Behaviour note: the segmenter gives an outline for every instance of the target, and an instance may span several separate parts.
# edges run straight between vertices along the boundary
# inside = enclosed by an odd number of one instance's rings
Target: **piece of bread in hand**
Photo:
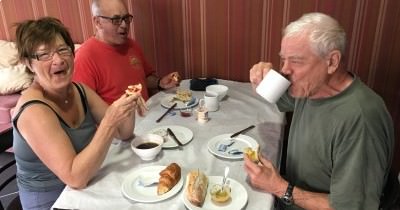
[[[194,170],[190,172],[189,172],[187,176],[187,177],[186,198],[190,201],[189,202],[196,206],[200,207],[203,205],[207,192],[208,183],[208,179],[206,175],[200,171],[198,170]]]
[[[141,95],[139,95],[137,100],[138,108],[138,112],[140,116],[143,116],[145,112],[149,110],[149,109],[147,106],[145,101]],[[126,95],[129,96],[135,94],[141,94],[142,89],[142,85],[139,83],[140,84],[133,85],[129,85],[127,89],[125,91]]]
[[[135,93],[140,93],[142,89],[142,85],[139,83],[140,84],[133,85],[129,85],[127,89],[125,91],[126,94],[129,95],[133,95]]]
[[[252,147],[248,147],[244,148],[243,153],[247,155],[251,161],[256,162],[254,163],[258,163],[260,162],[259,157],[259,146],[255,149],[250,148]]]
[[[172,163],[169,165],[163,170],[158,174],[160,175],[159,182],[157,188],[157,194],[160,195],[161,195],[169,191],[177,184],[181,177],[181,169],[178,164],[174,163]]]
[[[172,79],[177,82],[180,80],[180,77],[178,73],[175,73],[172,75]]]

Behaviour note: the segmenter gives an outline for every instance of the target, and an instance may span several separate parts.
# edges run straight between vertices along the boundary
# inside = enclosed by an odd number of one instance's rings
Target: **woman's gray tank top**
[[[95,121],[91,113],[88,109],[88,104],[84,89],[78,84],[74,84],[78,90],[80,95],[81,101],[83,105],[85,116],[84,120],[78,128],[70,128],[60,116],[49,105],[42,101],[36,100],[29,101],[22,105],[13,120],[13,146],[17,168],[17,179],[18,187],[30,191],[37,191],[41,192],[45,191],[49,191],[57,189],[63,189],[65,185],[53,172],[49,170],[32,150],[17,128],[17,120],[26,107],[33,104],[42,104],[51,108],[57,116],[64,131],[69,136],[76,153],[78,153],[84,149],[90,142],[96,130],[97,126]],[[45,141],[50,141],[53,139],[48,139]],[[50,152],[58,152],[56,151],[47,151]]]

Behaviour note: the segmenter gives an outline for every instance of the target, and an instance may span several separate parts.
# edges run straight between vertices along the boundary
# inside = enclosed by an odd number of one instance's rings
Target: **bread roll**
[[[135,93],[140,93],[142,89],[142,85],[139,83],[140,84],[133,85],[129,85],[125,92],[127,95],[131,95]]]
[[[140,116],[144,116],[144,113],[149,110],[149,109],[146,104],[146,103],[141,95],[139,95],[137,101],[138,106],[138,110],[137,110]],[[139,84],[133,85],[129,85],[127,89],[125,91],[126,95],[129,96],[135,94],[140,94],[142,90],[142,86],[139,82]]]
[[[251,148],[249,147],[245,147],[243,152],[249,157],[249,159],[256,163],[260,162],[258,155],[259,151],[259,147],[258,147],[254,150]]]
[[[188,182],[186,190],[186,196],[189,201],[194,205],[200,207],[203,205],[206,196],[208,184],[208,179],[206,175],[198,170],[195,170],[188,173],[187,178],[187,182]]]
[[[178,73],[176,73],[172,75],[172,79],[177,82],[179,81],[180,77]]]
[[[157,190],[157,194],[160,195],[161,195],[169,191],[177,184],[181,177],[181,169],[178,164],[174,163],[172,163],[159,173],[160,176],[158,185]]]

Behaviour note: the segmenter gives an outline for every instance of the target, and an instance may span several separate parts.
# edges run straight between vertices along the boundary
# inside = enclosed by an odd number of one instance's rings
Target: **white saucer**
[[[122,193],[126,198],[136,202],[151,203],[161,201],[169,198],[175,195],[182,189],[183,185],[183,175],[178,183],[168,192],[162,195],[157,195],[157,185],[150,186],[146,187],[140,185],[138,182],[139,177],[154,178],[159,177],[159,172],[167,167],[165,166],[148,166],[136,170],[132,173],[127,176],[123,181],[121,189]]]
[[[170,108],[174,103],[178,103],[177,104],[174,108],[176,110],[184,109],[188,108],[192,108],[196,106],[198,104],[199,100],[197,98],[193,98],[194,102],[192,102],[188,107],[184,102],[177,100],[173,100],[173,99],[175,96],[175,94],[167,94],[161,101],[161,105],[165,108]]]
[[[182,126],[172,125],[169,125],[165,126],[161,126],[153,129],[148,132],[149,133],[156,134],[162,136],[164,139],[164,144],[161,146],[164,148],[174,148],[178,147],[178,144],[168,135],[167,134],[167,128],[170,128],[176,136],[181,143],[185,145],[186,144],[190,142],[193,138],[193,132],[188,128]]]
[[[228,159],[241,159],[243,158],[243,154],[229,154],[228,152],[234,149],[238,151],[243,152],[244,148],[249,147],[253,148],[257,148],[258,144],[256,140],[249,136],[241,134],[238,136],[233,138],[235,143],[231,145],[225,152],[221,151],[217,151],[220,144],[228,144],[231,138],[229,137],[233,134],[231,133],[229,134],[224,134],[217,136],[214,137],[208,141],[208,148],[209,152],[217,156]]]

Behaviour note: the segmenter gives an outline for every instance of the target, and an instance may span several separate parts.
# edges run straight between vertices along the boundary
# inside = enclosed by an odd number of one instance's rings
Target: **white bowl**
[[[206,92],[215,92],[219,95],[218,96],[219,101],[220,101],[225,97],[227,93],[229,88],[227,86],[218,84],[214,84],[216,85],[210,85],[206,87]]]
[[[131,143],[131,147],[134,152],[143,160],[153,160],[161,150],[162,149],[162,145],[164,141],[162,137],[158,135],[154,134],[145,134],[145,135],[134,138]]]

